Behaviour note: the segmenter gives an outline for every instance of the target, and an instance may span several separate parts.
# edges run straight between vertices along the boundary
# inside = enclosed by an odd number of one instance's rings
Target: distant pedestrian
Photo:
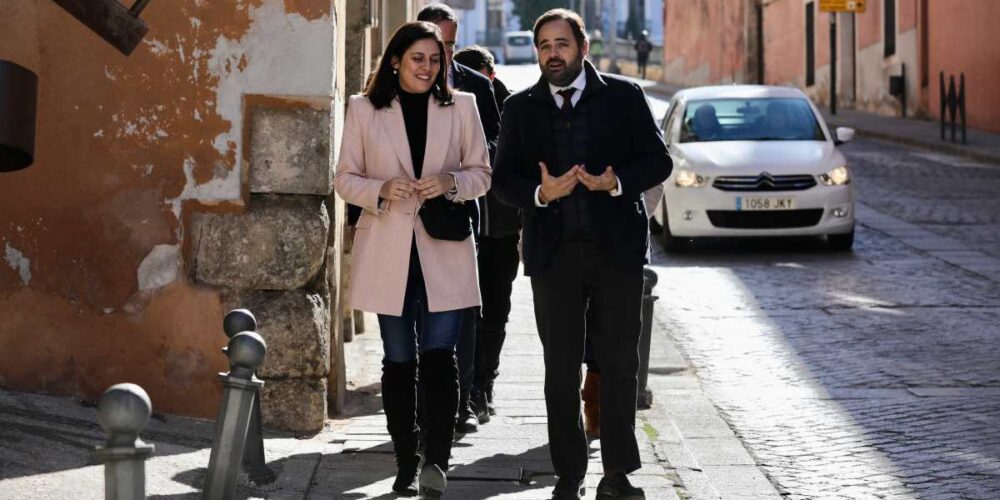
[[[480,275],[480,288],[483,302],[481,315],[476,334],[475,363],[472,402],[480,423],[487,423],[496,412],[493,398],[495,381],[499,374],[500,357],[506,334],[506,326],[511,308],[512,283],[516,277],[519,263],[519,247],[520,215],[516,209],[500,202],[492,190],[479,200],[483,216],[479,244],[478,260]],[[504,101],[510,93],[496,76],[493,55],[483,46],[470,46],[455,53],[455,60],[480,72],[492,80],[497,103],[502,112]]]
[[[531,278],[537,326],[544,353],[546,399],[550,453],[558,479],[553,499],[580,499],[588,462],[588,446],[580,415],[580,367],[584,355],[585,333],[590,336],[601,371],[601,441],[604,476],[597,487],[597,499],[644,499],[644,491],[631,485],[626,475],[641,466],[635,432],[640,316],[643,281],[642,267],[647,261],[649,231],[642,192],[663,182],[671,172],[670,158],[641,88],[628,80],[599,72],[585,58],[589,45],[581,16],[565,9],[554,9],[542,15],[535,23],[534,35],[542,76],[535,85],[510,97],[505,103],[494,173],[494,190],[501,200],[522,210],[524,273]],[[595,316],[585,328],[588,302]]]
[[[500,117],[490,80],[476,71],[457,62],[453,59],[458,28],[458,17],[449,6],[439,3],[432,3],[425,6],[418,12],[417,20],[434,23],[442,32],[446,54],[445,75],[450,85],[457,89],[474,94],[489,150],[490,162],[494,158],[499,130]],[[473,308],[465,312],[457,349],[461,391],[456,430],[462,433],[474,432],[478,430],[479,420],[471,398],[474,382],[476,339],[476,327],[479,317],[479,308]],[[466,205],[476,220],[477,239],[482,230],[482,224],[489,221],[489,214],[482,213],[487,207],[480,207],[476,201],[472,201]]]
[[[652,43],[648,39],[648,30],[643,30],[634,45],[639,72],[642,79],[646,79],[646,69],[649,57],[653,47]]]
[[[376,74],[362,95],[352,96],[347,111],[342,146],[334,184],[338,196],[363,209],[354,238],[348,301],[351,308],[376,312],[384,348],[382,387],[387,426],[393,442],[398,470],[392,489],[401,495],[415,495],[414,481],[418,470],[416,410],[416,374],[426,389],[424,464],[419,476],[420,491],[438,495],[444,491],[454,431],[459,392],[455,350],[464,310],[479,305],[475,248],[466,212],[450,208],[485,194],[490,184],[489,154],[473,96],[451,91],[444,74],[445,49],[440,30],[431,23],[415,22],[402,25],[389,40]]]
[[[599,30],[593,30],[590,40],[590,48],[589,52],[590,58],[596,69],[600,70],[601,66],[601,61],[604,54],[604,43],[601,31]]]

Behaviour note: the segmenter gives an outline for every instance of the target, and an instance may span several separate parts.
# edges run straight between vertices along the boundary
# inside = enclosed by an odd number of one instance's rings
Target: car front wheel
[[[850,232],[842,234],[831,234],[827,235],[827,244],[831,250],[840,251],[851,251],[853,247],[855,232],[853,228]]]
[[[664,250],[669,253],[680,253],[685,252],[688,248],[689,239],[674,236],[671,232],[669,226],[669,220],[667,219],[665,209],[661,233]]]

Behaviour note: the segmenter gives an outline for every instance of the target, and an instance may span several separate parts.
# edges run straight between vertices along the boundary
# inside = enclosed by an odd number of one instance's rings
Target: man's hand
[[[542,181],[539,193],[539,201],[544,204],[569,195],[578,183],[578,172],[583,169],[581,165],[575,165],[566,173],[558,177],[552,177],[549,173],[545,162],[539,162]]]
[[[612,191],[618,188],[618,180],[611,166],[607,166],[605,171],[599,176],[590,175],[584,168],[580,168],[577,172],[577,176],[579,180],[585,187],[591,191]]]
[[[392,201],[408,199],[414,192],[413,182],[404,177],[397,177],[383,183],[380,190],[379,195],[382,199]]]
[[[455,181],[453,176],[449,174],[440,174],[422,178],[414,182],[413,185],[421,199],[425,200],[439,196],[446,193],[455,187]]]

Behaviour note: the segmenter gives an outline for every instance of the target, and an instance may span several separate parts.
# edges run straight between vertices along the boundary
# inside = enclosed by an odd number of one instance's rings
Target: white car
[[[700,237],[735,237],[823,235],[832,249],[849,250],[853,247],[855,219],[851,169],[836,146],[853,139],[854,129],[840,128],[831,134],[820,113],[804,93],[795,88],[770,86],[734,85],[685,89],[674,95],[661,126],[674,164],[670,177],[664,182],[662,199],[652,214],[662,229],[665,247],[669,251],[685,250],[690,239]]]
[[[511,64],[532,63],[537,61],[533,39],[533,31],[513,31],[504,33],[503,44],[504,64]]]

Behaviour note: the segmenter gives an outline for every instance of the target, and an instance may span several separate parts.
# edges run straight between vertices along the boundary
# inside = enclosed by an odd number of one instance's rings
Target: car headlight
[[[820,181],[825,185],[830,186],[836,186],[849,184],[851,180],[850,171],[846,166],[839,166],[819,176]]]
[[[679,187],[700,187],[705,186],[708,182],[708,177],[700,175],[692,171],[685,169],[678,169],[675,179],[675,184]]]

